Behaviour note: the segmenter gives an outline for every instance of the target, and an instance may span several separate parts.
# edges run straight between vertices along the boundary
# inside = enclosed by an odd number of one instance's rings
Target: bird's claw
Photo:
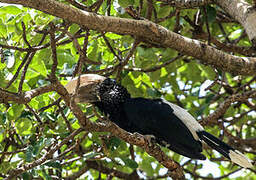
[[[155,143],[156,143],[156,137],[153,135],[141,135],[140,133],[136,132],[133,133],[133,134],[138,137],[141,137],[145,139],[149,145],[150,146],[154,145],[152,144]]]
[[[165,141],[161,141],[161,145],[167,148],[171,147],[170,146],[170,144],[169,144]]]
[[[150,147],[151,145],[152,147],[153,143],[156,143],[156,137],[153,135],[144,135],[144,136],[147,141]]]

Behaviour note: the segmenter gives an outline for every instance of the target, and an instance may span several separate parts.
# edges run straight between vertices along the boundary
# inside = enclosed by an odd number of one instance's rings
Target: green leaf
[[[165,67],[163,67],[162,66],[161,71],[160,77],[164,77],[164,76],[168,75],[168,72],[167,72]]]
[[[116,147],[117,149],[120,144],[121,144],[121,140],[119,138],[115,137],[111,137],[108,143],[107,144],[108,149],[111,149],[112,151],[116,149]]]
[[[61,167],[62,167],[60,163],[55,161],[50,161],[44,164],[45,165],[49,167],[58,168],[56,169],[61,169]]]
[[[128,5],[133,5],[134,4],[134,0],[118,0],[118,4],[122,7],[125,7],[123,8],[130,6]]]
[[[31,162],[32,160],[33,155],[32,157],[33,147],[31,145],[29,146],[28,147],[25,154],[25,158],[26,162]]]
[[[133,169],[139,168],[138,167],[138,166],[137,162],[129,158],[123,157],[121,157],[121,158],[125,164],[127,166]]]
[[[157,57],[153,49],[151,48],[146,48],[138,47],[137,49],[138,55],[140,58],[144,58],[148,59],[152,61],[152,60],[157,59]]]
[[[18,119],[15,123],[15,126],[18,134],[22,136],[25,136],[31,134],[32,126],[32,125],[31,121],[27,118],[22,118]]]
[[[39,137],[41,138],[37,141],[36,142],[34,146],[33,147],[33,155],[38,156],[45,145],[45,142],[43,137]]]
[[[208,22],[211,23],[215,21],[216,19],[216,9],[209,5],[206,6],[207,16]]]
[[[0,63],[0,71],[4,69],[6,66],[6,64],[2,63]]]
[[[0,144],[4,139],[5,137],[4,132],[5,132],[2,128],[0,131]]]
[[[0,19],[0,33],[1,37],[6,37],[7,35],[7,27],[5,23],[4,23],[2,19]]]
[[[141,79],[145,84],[148,84],[146,85],[152,88],[153,87],[149,76],[145,73],[143,73]]]
[[[184,64],[184,65],[179,68],[178,67],[178,72],[181,72],[179,73],[186,71],[188,68],[188,64]]]
[[[199,116],[201,116],[206,108],[210,105],[207,104],[202,105],[196,112],[196,115]]]
[[[44,169],[42,170],[42,174],[45,180],[52,180],[51,176],[46,173]]]
[[[162,6],[164,7],[160,7],[158,13],[158,18],[161,18],[169,15],[171,11],[172,7],[171,9],[171,6]]]
[[[113,40],[118,40],[122,38],[122,36],[117,34],[111,33],[107,33],[106,36],[107,37]]]
[[[48,62],[51,62],[51,50],[47,48],[48,49],[43,49],[36,53],[35,57],[34,55],[34,60],[38,62],[43,61],[44,61],[44,65],[45,63],[46,65],[50,63]]]
[[[38,60],[34,62],[36,63],[33,63],[31,68],[32,68],[39,73],[45,77],[47,77],[47,69],[45,65],[45,62],[41,59],[36,59]]]
[[[210,102],[213,98],[214,97],[216,96],[213,94],[207,94],[205,101],[206,104],[210,103]]]
[[[57,58],[59,61],[58,60],[59,64],[57,65],[62,66],[63,66],[64,63],[67,63],[71,65],[72,64],[76,61],[75,60],[74,56],[72,56],[70,52],[68,51],[70,50],[61,49],[57,49]]]
[[[4,112],[0,112],[0,125],[4,125],[6,123],[7,117],[6,113]]]
[[[70,28],[70,33],[74,35],[80,28],[80,26],[76,24],[72,24]]]
[[[194,82],[196,82],[201,81],[202,77],[201,76],[201,70],[198,68],[200,67],[197,63],[193,62],[191,62],[188,64],[188,68],[186,72],[188,78],[192,80]]]
[[[7,115],[8,119],[13,119],[11,120],[16,119],[21,115],[21,114],[24,109],[23,108],[24,106],[23,105],[15,104],[13,106],[9,108],[7,112],[8,112]]]
[[[0,165],[1,173],[4,173],[5,174],[12,168],[10,163],[5,161],[1,162]]]
[[[130,76],[132,76],[132,74],[130,71],[122,80],[122,85],[126,86],[131,85],[133,85],[133,81],[132,78],[134,78]]]
[[[236,110],[235,108],[231,106],[231,107],[228,108],[226,112],[224,117],[233,117],[234,113],[235,115],[236,113],[235,114]]]
[[[36,77],[40,75],[40,71],[38,72],[30,68],[27,70],[27,76],[31,78],[31,79]]]
[[[8,5],[10,6],[5,6],[0,8],[0,14],[9,14],[16,15],[22,13],[22,10],[16,6],[12,5]]]
[[[140,168],[144,171],[145,171],[148,176],[152,177],[154,173],[154,171],[151,165],[151,161],[149,160],[150,158],[148,160],[148,157],[144,157],[144,160],[143,158],[141,165],[140,163]]]
[[[171,89],[177,94],[182,94],[181,90],[180,90],[176,79],[174,79],[176,78],[172,76],[170,79]]]
[[[159,79],[161,72],[160,70],[156,70],[158,71],[154,71],[147,74],[149,75],[152,82],[154,82],[158,80],[159,80]]]
[[[214,80],[216,76],[216,74],[213,69],[214,68],[212,68],[208,66],[206,66],[199,64],[198,66],[201,71],[201,76],[204,76],[208,78],[206,79],[213,80]]]
[[[30,174],[26,172],[25,172],[23,173],[22,174],[22,179],[25,180],[30,180]]]
[[[80,127],[80,123],[79,125],[78,121],[74,121],[76,122],[71,125],[73,129],[79,129]]]
[[[89,60],[90,59],[95,60],[97,56],[98,47],[98,43],[95,41],[94,40],[91,44],[90,43],[87,51],[88,55]]]
[[[236,39],[241,36],[241,35],[243,31],[242,29],[237,29],[239,30],[236,30],[232,32],[231,33],[228,37],[232,40]]]

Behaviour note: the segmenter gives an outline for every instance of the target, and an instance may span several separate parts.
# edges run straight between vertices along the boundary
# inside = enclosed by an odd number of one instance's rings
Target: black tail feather
[[[202,140],[212,148],[216,150],[224,156],[229,159],[230,159],[229,152],[230,154],[230,150],[233,150],[234,152],[234,149],[216,137],[210,134],[205,131],[201,131],[196,133],[198,134],[198,135],[201,140]]]

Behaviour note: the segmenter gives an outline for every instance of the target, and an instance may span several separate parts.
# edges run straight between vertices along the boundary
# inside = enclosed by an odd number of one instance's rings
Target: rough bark
[[[166,4],[168,4],[172,6],[174,6],[178,8],[194,8],[206,5],[214,2],[214,0],[170,0],[172,1],[168,0],[158,0]]]
[[[19,4],[42,11],[49,14],[62,18],[74,23],[85,26],[90,29],[96,30],[102,32],[102,31],[113,32],[119,34],[126,34],[136,36],[145,41],[165,47],[172,48],[183,53],[199,59],[201,63],[210,65],[216,68],[222,69],[224,71],[239,75],[254,75],[256,71],[256,58],[248,57],[241,57],[230,55],[199,41],[184,37],[152,22],[144,20],[136,20],[97,15],[97,14],[79,10],[53,0],[0,0],[0,2]],[[219,4],[225,6],[231,6],[231,0],[229,3],[223,4],[219,0]],[[238,18],[239,22],[245,19]],[[246,18],[248,22],[244,25],[249,24],[248,18]],[[252,19],[252,14],[249,19]],[[254,25],[249,26],[254,28]]]
[[[254,43],[256,43],[256,12],[255,7],[251,6],[250,4],[243,0],[216,0],[216,3],[223,9],[228,13],[242,25],[246,31],[247,34],[250,40]]]

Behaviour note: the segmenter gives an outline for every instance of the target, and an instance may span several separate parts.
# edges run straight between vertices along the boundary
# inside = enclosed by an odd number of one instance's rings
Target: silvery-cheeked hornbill
[[[115,80],[94,74],[86,74],[81,76],[80,77],[80,86],[75,97],[75,102],[84,103],[91,103],[98,107],[99,110],[109,117],[109,119],[125,130],[132,133],[136,132],[145,135],[153,135],[157,143],[161,145],[166,146],[171,150],[177,153],[190,158],[203,160],[207,158],[202,153],[202,141],[214,149],[233,162],[243,167],[247,168],[252,167],[250,160],[246,158],[243,154],[226,144],[214,136],[206,132],[202,126],[195,120],[195,118],[184,109],[163,99],[132,98],[126,89],[115,81]],[[65,86],[69,93],[74,93],[77,85],[77,78],[72,80]]]

